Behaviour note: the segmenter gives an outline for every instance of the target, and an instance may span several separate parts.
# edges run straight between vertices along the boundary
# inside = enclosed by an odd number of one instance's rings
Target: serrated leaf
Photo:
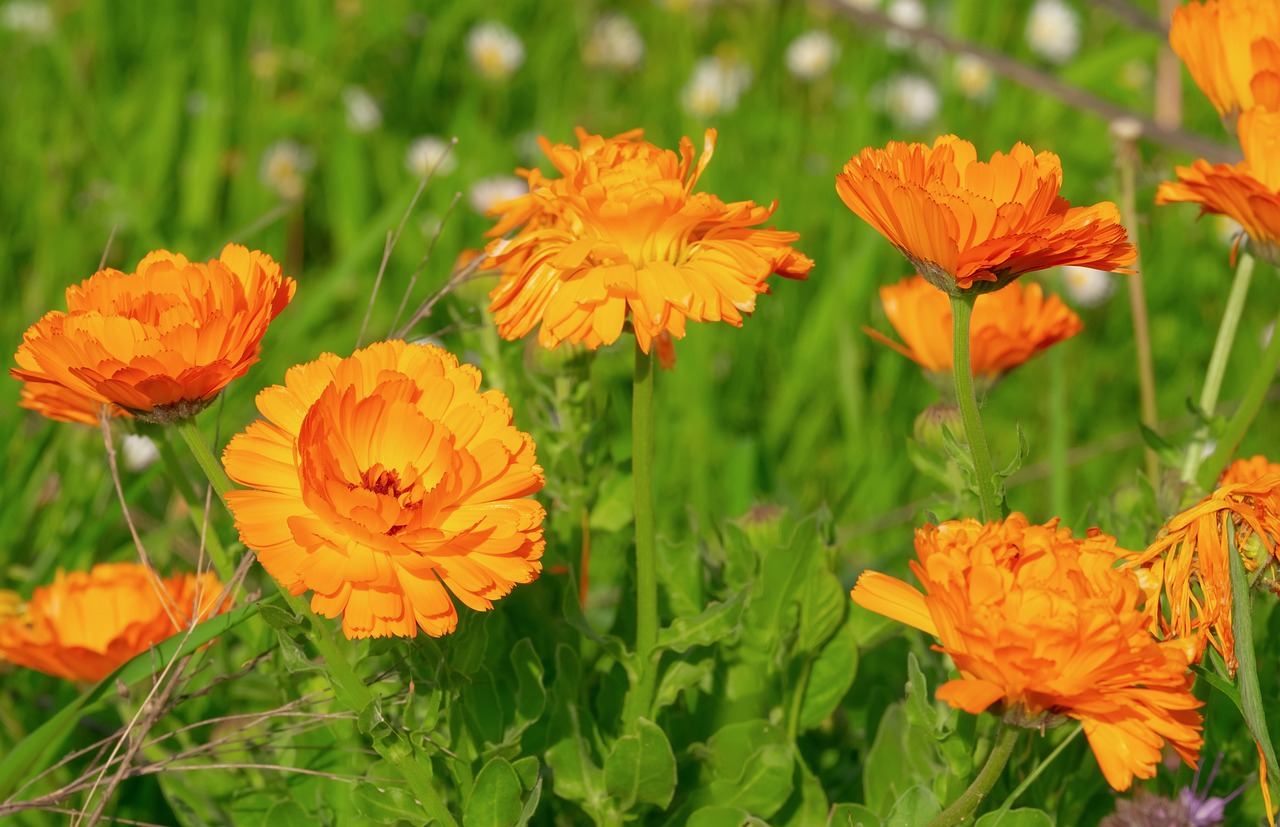
[[[521,817],[523,808],[522,788],[519,776],[508,761],[501,757],[496,757],[487,762],[476,777],[463,814],[463,827],[514,827]]]
[[[1007,811],[998,811],[986,814],[978,819],[973,827],[1054,827],[1053,819],[1044,811],[1028,808],[1020,808]]]
[[[942,811],[942,806],[931,789],[923,784],[908,790],[898,799],[889,815],[883,822],[884,827],[923,827]]]
[[[799,724],[801,730],[807,730],[819,725],[837,708],[856,678],[859,655],[853,627],[848,623],[842,624],[811,664],[800,709]]]
[[[605,791],[625,810],[630,810],[635,803],[643,803],[666,807],[673,797],[676,783],[676,763],[674,754],[665,733],[655,723],[640,717],[636,724],[636,732],[622,736],[614,744],[604,762]]]
[[[403,788],[392,786],[380,787],[368,781],[360,781],[355,784],[350,796],[357,811],[370,823],[391,824],[398,820],[405,820],[414,824],[423,823],[425,816],[423,809],[409,792]]]
[[[694,617],[679,617],[669,626],[660,630],[657,638],[656,651],[668,650],[683,653],[696,646],[709,646],[733,639],[736,635],[740,625],[743,610],[746,604],[746,590],[741,590],[722,602],[713,602],[700,614]]]

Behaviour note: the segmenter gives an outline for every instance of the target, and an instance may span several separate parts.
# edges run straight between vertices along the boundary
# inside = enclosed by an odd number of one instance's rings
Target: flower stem
[[[309,637],[324,661],[323,667],[334,688],[337,699],[357,715],[378,701],[369,688],[353,669],[340,643],[334,639],[331,629],[324,620],[315,618],[302,596],[294,596],[276,581],[272,579],[291,609],[300,616],[312,618]],[[387,736],[373,739],[373,745],[378,753],[398,770],[430,819],[446,827],[457,827],[457,823],[432,784],[429,757],[420,754],[401,730],[391,727]],[[233,489],[233,484],[203,438],[193,419],[178,422],[178,430],[222,502],[226,505],[225,495]]]
[[[1227,302],[1212,352],[1198,406],[1205,416],[1212,416],[1217,403],[1225,370],[1234,342],[1254,268],[1254,258],[1246,252],[1242,252],[1234,275]],[[1203,447],[1209,436],[1209,426],[1205,423],[1197,429],[1188,448],[1181,472],[1181,481],[1186,484],[1195,481],[1202,459]]]
[[[1001,814],[1007,813],[1016,801],[1042,773],[1083,731],[1083,724],[1077,724],[1070,734],[1065,737],[1044,760],[1039,763],[1035,768],[1006,799],[997,812]],[[992,827],[999,823],[1001,817],[997,817]]]
[[[1211,490],[1218,476],[1234,456],[1248,428],[1255,418],[1280,366],[1280,315],[1277,315],[1277,328],[1251,379],[1241,403],[1229,421],[1213,453],[1197,473],[1197,483],[1206,490]]]
[[[1229,522],[1226,533],[1231,593],[1230,610],[1235,646],[1234,650],[1238,667],[1234,678],[1240,695],[1241,708],[1248,727],[1255,740],[1268,768],[1275,769],[1277,762],[1265,715],[1266,702],[1262,700],[1253,639],[1253,624],[1251,608],[1252,595],[1239,551],[1236,546],[1234,530]],[[1264,786],[1269,782],[1265,776],[1259,780]]]
[[[953,323],[953,366],[956,395],[974,468],[983,521],[992,522],[1001,519],[1001,498],[997,490],[991,457],[979,413],[970,360],[970,320],[977,295],[969,293],[951,296]]]
[[[975,811],[1000,775],[1007,763],[1017,739],[1020,730],[1016,727],[1002,724],[986,763],[970,785],[954,802],[928,823],[927,827],[950,827],[961,823]]]
[[[647,712],[655,681],[653,656],[658,630],[653,478],[654,435],[653,397],[654,357],[643,351],[637,342],[634,367],[632,431],[632,466],[634,490],[636,612],[636,650],[639,674],[639,681],[629,705],[628,722]]]

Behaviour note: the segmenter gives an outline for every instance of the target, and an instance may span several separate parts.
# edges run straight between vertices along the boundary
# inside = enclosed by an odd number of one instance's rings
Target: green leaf
[[[596,503],[589,516],[589,527],[594,530],[613,533],[620,531],[632,522],[633,517],[634,499],[634,488],[633,477],[629,474],[615,473],[602,483]]]
[[[859,655],[853,627],[845,622],[822,649],[817,658],[812,661],[801,704],[799,724],[801,730],[806,730],[819,725],[834,712],[852,685],[857,673]]]
[[[994,812],[986,814],[978,819],[974,827],[1018,827],[1054,827],[1053,819],[1046,813],[1040,810],[1025,808],[1020,808],[1004,812]]]
[[[522,788],[526,790],[532,790],[540,778],[539,774],[540,766],[537,756],[529,755],[512,762],[512,767],[520,778]]]
[[[530,638],[523,638],[511,649],[510,660],[515,670],[517,679],[516,698],[516,733],[522,732],[531,724],[541,718],[546,706],[546,692],[543,685],[544,670]]]
[[[699,809],[692,814],[685,827],[741,827],[760,823],[751,817],[750,813],[736,807],[720,806],[712,806]]]
[[[880,817],[864,806],[859,804],[841,803],[833,807],[827,822],[827,827],[880,827],[882,821]]]
[[[921,728],[910,725],[904,704],[900,702],[888,707],[878,726],[875,739],[864,763],[863,778],[864,800],[869,809],[887,816],[897,800],[906,792],[919,784],[931,783],[946,768],[933,734]]]
[[[263,827],[315,827],[315,817],[294,801],[281,801],[272,806],[264,816],[262,822]],[[419,821],[423,815],[419,807],[415,816]]]
[[[351,793],[351,798],[356,809],[369,823],[390,824],[402,819],[412,824],[421,824],[424,820],[424,811],[411,793],[401,787],[389,786],[382,787],[366,781],[356,783]],[[271,822],[267,821],[263,827],[270,827]]]
[[[923,784],[910,789],[898,799],[889,815],[883,823],[885,827],[924,827],[930,820],[941,812],[942,806],[931,789]]]
[[[519,776],[506,759],[497,756],[485,764],[476,778],[463,813],[463,827],[514,827],[521,817],[523,809],[522,788]]]
[[[839,628],[851,601],[840,581],[833,573],[825,569],[817,569],[805,582],[800,599],[800,618],[797,651],[807,653],[816,652]]]
[[[914,726],[922,727],[931,732],[936,732],[938,728],[938,718],[936,710],[929,699],[927,682],[919,666],[915,653],[908,653],[908,682],[906,688],[906,708],[908,721]]]
[[[314,672],[323,672],[323,667],[319,664],[307,653],[302,644],[305,634],[303,619],[291,611],[275,606],[266,606],[261,609],[260,614],[264,620],[276,633],[279,641],[282,661],[288,671],[295,674]]]
[[[1231,618],[1235,639],[1235,651],[1238,662],[1236,681],[1246,722],[1270,769],[1278,767],[1265,715],[1265,707],[1259,684],[1253,638],[1252,597],[1242,559],[1235,544],[1235,531],[1226,531],[1232,596]],[[1269,781],[1274,789],[1275,779],[1273,774]]]
[[[730,724],[720,729],[699,751],[711,780],[694,793],[694,804],[739,807],[761,818],[768,819],[780,809],[793,790],[794,747],[781,729],[764,720],[757,719]]]
[[[733,640],[737,635],[746,601],[747,590],[741,590],[722,602],[713,602],[700,614],[694,617],[677,617],[670,626],[659,630],[655,651],[670,650],[681,654],[696,646],[708,646]]]
[[[604,762],[605,791],[625,810],[630,810],[635,803],[645,803],[665,807],[669,804],[674,794],[677,773],[675,757],[666,735],[655,723],[640,717],[636,724],[636,732],[622,736],[614,744]]]
[[[714,657],[703,657],[696,660],[684,659],[673,662],[663,673],[660,679],[652,708],[656,711],[674,703],[683,692],[701,683],[713,674],[716,664]]]
[[[527,827],[530,820],[535,813],[541,796],[543,781],[540,775],[533,785],[528,798],[525,803],[515,827]]]

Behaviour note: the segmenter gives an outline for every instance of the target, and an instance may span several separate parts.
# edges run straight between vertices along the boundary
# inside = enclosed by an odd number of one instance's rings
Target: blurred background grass
[[[171,4],[134,0],[39,3],[9,0],[0,16],[0,282],[0,330],[10,350],[42,312],[63,307],[62,290],[93,272],[114,229],[107,262],[127,270],[154,247],[207,259],[232,239],[276,256],[300,282],[296,300],[267,334],[262,362],[226,394],[218,426],[222,443],[253,416],[252,395],[295,363],[352,350],[388,232],[397,225],[418,183],[405,154],[419,135],[457,136],[456,169],[431,181],[390,260],[369,328],[382,336],[455,193],[462,193],[410,303],[444,282],[458,252],[481,245],[488,223],[470,204],[476,183],[540,161],[534,136],[570,141],[575,126],[607,134],[639,126],[662,146],[718,128],[716,156],[699,185],[727,199],[779,200],[776,226],[801,232],[800,248],[818,262],[810,281],[778,283],[744,327],[694,326],[679,347],[679,367],[658,379],[661,529],[676,538],[767,501],[805,512],[830,507],[854,571],[873,558],[901,557],[934,484],[913,469],[904,450],[915,416],[938,396],[913,364],[863,335],[864,324],[889,332],[875,291],[907,274],[907,262],[839,202],[832,182],[845,161],[864,147],[955,131],[987,155],[1019,141],[1062,155],[1066,197],[1081,204],[1117,197],[1110,125],[1041,91],[997,79],[983,92],[939,49],[910,48],[819,3],[753,1],[409,3],[405,0]],[[986,414],[998,465],[1012,455],[1017,421],[1031,440],[1029,466],[1010,493],[1011,505],[1039,520],[1058,514],[1076,527],[1109,510],[1112,492],[1136,487],[1141,453],[1130,314],[1121,282],[1111,302],[1081,312],[1087,326],[1082,335],[1014,372],[987,400]],[[106,479],[100,437],[84,428],[48,423],[16,407],[19,382],[0,383],[0,435],[10,471],[0,478],[0,585],[27,590],[61,567],[133,553]],[[1227,249],[1213,221],[1195,222],[1192,207],[1152,208],[1154,186],[1191,157],[1145,141],[1138,199],[1161,417],[1173,438],[1191,428],[1185,401],[1197,395],[1230,278]],[[927,0],[914,4],[927,26],[1005,54],[1138,112],[1150,114],[1160,34],[1130,25],[1115,6],[1157,19],[1156,1],[1065,3],[1078,28],[1079,51],[1056,63],[1038,54],[1026,40],[1032,1]],[[700,59],[745,64],[751,79],[734,106],[690,111],[685,91]],[[638,66],[622,69],[585,65],[595,24],[606,13],[626,13],[647,47]],[[468,34],[485,21],[504,24],[523,42],[523,61],[506,80],[484,78],[468,58]],[[1238,393],[1278,295],[1275,278],[1257,278],[1223,390],[1228,400]],[[455,296],[420,329],[460,353],[484,350],[482,304]],[[167,500],[154,470],[127,477],[150,538],[167,547],[189,528],[166,517]],[[785,53],[795,37],[814,29],[829,32],[841,50],[832,68],[808,82],[787,71]],[[500,364],[481,364],[490,380],[512,386],[518,421],[543,443],[555,422],[525,414],[511,375],[523,365],[523,343],[511,343]],[[630,358],[621,346],[600,355],[591,375],[611,388],[606,416],[622,422]],[[1210,105],[1185,83],[1185,128],[1227,143]],[[1060,427],[1076,461],[1052,491],[1045,465],[1050,427]],[[1274,416],[1265,411],[1244,449],[1265,450],[1275,435]],[[1049,381],[1055,357],[1062,384]]]

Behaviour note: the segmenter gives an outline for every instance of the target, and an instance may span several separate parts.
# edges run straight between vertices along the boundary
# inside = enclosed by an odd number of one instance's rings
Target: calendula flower
[[[1013,282],[1002,289],[979,297],[973,309],[970,333],[970,355],[972,372],[982,385],[991,386],[1005,373],[1052,345],[1076,335],[1083,327],[1079,317],[1055,295],[1046,296],[1038,283]],[[914,361],[945,384],[950,378],[953,367],[952,311],[948,298],[918,275],[879,289],[886,316],[906,345],[899,344],[871,329],[868,333]]]
[[[311,608],[325,617],[342,616],[342,629],[349,638],[448,634],[456,627],[457,615],[451,595],[477,612],[487,610],[516,584],[534,581],[541,568],[543,507],[529,497],[543,486],[544,474],[535,461],[533,440],[513,425],[511,408],[501,391],[480,392],[480,372],[440,348],[394,341],[375,344],[343,359],[331,354],[288,370],[284,383],[261,391],[256,402],[264,417],[231,440],[222,457],[229,477],[250,489],[230,492],[227,499],[241,537],[271,575],[295,595],[312,590]]]
[[[209,404],[226,385],[243,374],[258,360],[260,341],[270,323],[291,300],[296,285],[267,254],[228,244],[219,257],[205,264],[189,262],[184,256],[163,250],[148,254],[131,274],[108,268],[66,291],[68,312],[52,311],[27,330],[15,356],[18,367],[10,371],[14,377],[32,383],[56,384],[95,403],[116,405],[147,421],[164,422],[193,416]]]
[[[60,385],[43,382],[27,381],[23,385],[20,395],[19,406],[36,412],[49,419],[97,427],[100,422],[100,414],[103,407],[107,407],[112,417],[130,417],[128,413],[116,405],[101,403]]]
[[[1146,550],[1127,554],[1128,565],[1137,567],[1151,596],[1146,607],[1152,626],[1166,636],[1198,636],[1202,645],[1212,645],[1222,656],[1233,675],[1237,667],[1231,612],[1232,600],[1228,554],[1232,538],[1247,572],[1264,571],[1253,578],[1278,591],[1274,565],[1280,557],[1275,546],[1280,534],[1280,475],[1269,471],[1253,476],[1258,467],[1251,462],[1231,465],[1223,485],[1199,503],[1172,518]],[[1168,610],[1161,612],[1161,593]]]
[[[995,290],[1026,273],[1072,263],[1120,272],[1137,258],[1135,248],[1129,243],[1114,203],[1104,202],[1088,207],[1073,207],[1058,194],[1063,177],[1058,156],[1048,152],[1035,153],[1025,144],[1016,144],[1009,154],[995,152],[990,162],[978,161],[973,144],[950,135],[938,137],[932,146],[892,142],[884,149],[867,148],[848,162],[835,185],[845,205],[889,239],[930,283],[951,295]]]
[[[1240,113],[1257,105],[1276,106],[1276,94],[1280,89],[1280,5],[1270,0],[1208,0],[1180,5],[1173,12],[1169,37],[1172,48],[1184,62],[1196,83],[1228,123],[1234,122]]]
[[[1200,158],[1189,167],[1176,167],[1178,181],[1161,183],[1155,197],[1157,204],[1188,202],[1200,204],[1200,214],[1222,214],[1238,222],[1249,237],[1251,249],[1260,257],[1274,265],[1280,265],[1280,163],[1276,162],[1280,145],[1280,111],[1253,108],[1240,115],[1237,124],[1244,160],[1236,164],[1211,164]]]
[[[1254,455],[1253,457],[1237,459],[1230,464],[1219,479],[1218,486],[1222,487],[1242,483],[1254,483],[1271,473],[1280,476],[1280,463],[1270,462],[1265,455]]]
[[[1075,538],[1055,520],[1036,526],[1016,512],[1003,521],[984,524],[971,519],[949,521],[917,530],[915,542],[919,560],[910,564],[924,591],[876,571],[863,573],[852,592],[853,600],[863,607],[908,624],[939,638],[937,649],[951,656],[961,676],[937,688],[937,698],[975,715],[994,706],[1005,720],[1039,728],[1063,717],[1079,720],[1107,781],[1117,790],[1128,789],[1134,777],[1152,778],[1161,759],[1161,746],[1166,742],[1192,765],[1202,744],[1200,702],[1191,694],[1190,652],[1182,640],[1156,641],[1142,606],[1144,594],[1135,573],[1114,568],[1119,555],[1114,538],[1092,531],[1087,538]]]
[[[166,579],[138,563],[108,563],[95,565],[90,571],[58,572],[52,585],[37,587],[26,605],[7,615],[0,613],[0,659],[73,681],[97,682],[143,651],[191,625],[228,609],[229,601],[218,602],[222,587],[214,573],[177,575]]]
[[[693,192],[697,179],[710,160],[717,133],[707,130],[702,154],[695,165],[692,141],[682,138],[679,155],[642,140],[640,129],[607,139],[578,130],[579,148],[543,141],[543,149],[563,178],[547,178],[537,170],[521,171],[529,183],[529,195],[494,207],[499,222],[490,232],[489,265],[502,269],[502,280],[492,293],[491,308],[502,336],[518,339],[540,325],[539,340],[546,347],[578,341],[593,349],[618,339],[628,318],[644,353],[664,333],[677,339],[684,337],[687,321],[725,321],[738,327],[755,306],[757,294],[768,292],[767,277],[775,273],[790,278],[806,278],[813,262],[789,246],[799,234],[754,227],[770,218],[776,205],[760,206],[751,201],[726,203],[710,193]],[[505,246],[500,236],[517,231]]]

